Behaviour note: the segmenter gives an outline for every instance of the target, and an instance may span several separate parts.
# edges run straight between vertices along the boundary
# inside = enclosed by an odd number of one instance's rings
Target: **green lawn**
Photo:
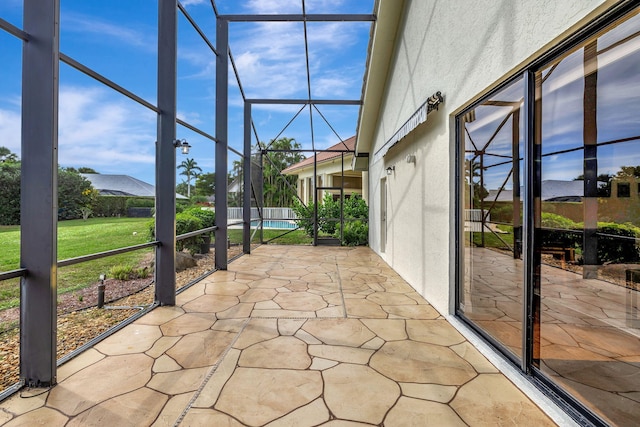
[[[150,219],[144,218],[92,218],[85,220],[62,221],[58,223],[58,261],[143,243],[147,242],[147,230]],[[152,248],[141,250],[58,268],[58,293],[72,292],[97,282],[100,274],[107,274],[112,266],[127,264],[135,266]],[[7,271],[19,268],[20,250],[20,230],[18,226],[0,226],[0,271]],[[264,230],[264,240],[279,237],[270,243],[285,244],[312,244],[312,239],[301,230],[296,230],[285,235],[283,230]],[[18,306],[20,289],[18,279],[0,282],[0,310]],[[242,243],[242,229],[230,229],[228,235],[232,243]],[[257,233],[252,243],[258,243]]]
[[[302,229],[295,230],[286,234],[287,230],[264,229],[263,232],[263,237],[265,241],[268,241],[275,238],[275,240],[268,242],[274,244],[292,245],[305,244],[313,244],[313,239],[306,234]],[[243,243],[242,229],[228,229],[228,237],[232,243]],[[254,237],[252,243],[259,243],[259,230]]]
[[[500,239],[494,234],[489,231],[484,232],[485,242],[485,247],[493,247],[497,248],[508,249]],[[511,246],[513,246],[513,227],[506,225],[497,225],[498,229],[507,232],[498,234],[502,240]],[[473,241],[476,246],[482,246],[482,237],[481,233],[473,233]]]
[[[80,220],[62,221],[58,223],[58,260],[62,260],[147,242],[147,225],[150,220],[146,218],[92,218],[87,220]],[[64,293],[83,288],[97,281],[100,274],[107,274],[110,268],[115,265],[128,264],[137,265],[144,255],[153,249],[146,249],[73,265],[58,269],[58,293]],[[19,268],[20,246],[20,231],[18,226],[2,226],[0,230],[0,245],[3,249],[0,253],[0,271],[6,271]],[[19,280],[13,280],[0,282],[0,309],[15,307],[19,305]]]

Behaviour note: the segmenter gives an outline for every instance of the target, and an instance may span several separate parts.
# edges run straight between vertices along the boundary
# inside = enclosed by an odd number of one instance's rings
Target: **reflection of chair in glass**
[[[556,258],[560,260],[562,268],[566,268],[566,262],[575,262],[575,249],[572,247],[564,247],[560,245],[558,246],[548,246],[542,247],[541,252],[543,254],[549,254]]]

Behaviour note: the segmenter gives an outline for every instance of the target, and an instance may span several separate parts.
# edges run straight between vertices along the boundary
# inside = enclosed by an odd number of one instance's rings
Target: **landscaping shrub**
[[[148,267],[138,268],[131,265],[115,265],[110,268],[108,276],[119,280],[130,280],[148,277],[150,273]]]
[[[194,216],[198,218],[202,221],[203,228],[207,228],[215,226],[215,211],[207,208],[203,208],[199,206],[193,206],[181,212],[187,214]]]
[[[346,199],[344,203],[344,218],[368,219],[368,207],[366,203],[362,197],[357,194],[353,194],[351,197]]]
[[[318,229],[322,232],[332,235],[334,235],[340,219],[340,204],[339,200],[334,200],[332,194],[328,193],[325,193],[322,203],[318,207]]]
[[[204,228],[202,221],[197,217],[187,212],[182,212],[176,215],[176,234],[179,235]],[[200,245],[203,241],[202,236],[196,236],[180,240],[176,242],[176,250],[181,251],[186,248],[191,254],[197,253],[200,249]]]
[[[342,244],[346,246],[353,246],[368,245],[368,223],[360,220],[350,221],[344,223],[343,232],[343,239]],[[339,228],[336,232],[336,235],[339,237],[340,231]]]
[[[307,207],[303,204],[297,199],[295,199],[292,208],[295,214],[297,219],[295,221],[297,226],[302,228],[308,236],[313,237],[314,232],[313,227],[314,204],[310,203]]]

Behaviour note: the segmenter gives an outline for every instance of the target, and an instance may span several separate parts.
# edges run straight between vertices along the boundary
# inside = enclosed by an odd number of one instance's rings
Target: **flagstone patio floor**
[[[550,426],[555,424],[459,333],[455,328],[369,248],[278,246],[262,246],[229,264],[228,271],[218,271],[178,295],[176,307],[159,307],[58,368],[58,384],[50,390],[23,390],[0,404],[0,424],[63,426],[332,426]]]

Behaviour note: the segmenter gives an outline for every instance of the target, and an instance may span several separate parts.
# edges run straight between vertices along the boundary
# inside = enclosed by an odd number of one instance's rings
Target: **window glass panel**
[[[638,309],[640,284],[640,198],[634,190],[640,183],[640,99],[640,17],[636,12],[538,73],[541,112],[541,199],[536,236],[536,250],[541,260],[536,286],[540,291],[539,313],[534,317],[540,321],[534,354],[542,372],[607,422],[614,425],[635,425],[640,411],[640,315]]]
[[[468,319],[488,333],[516,358],[520,358],[522,353],[522,302],[523,288],[521,215],[522,207],[520,191],[522,179],[522,158],[523,152],[520,114],[523,100],[523,84],[521,80],[511,84],[475,108],[459,118],[463,134],[458,135],[465,153],[464,170],[463,199],[464,247],[460,254],[464,268],[464,276],[459,285],[458,310]]]

